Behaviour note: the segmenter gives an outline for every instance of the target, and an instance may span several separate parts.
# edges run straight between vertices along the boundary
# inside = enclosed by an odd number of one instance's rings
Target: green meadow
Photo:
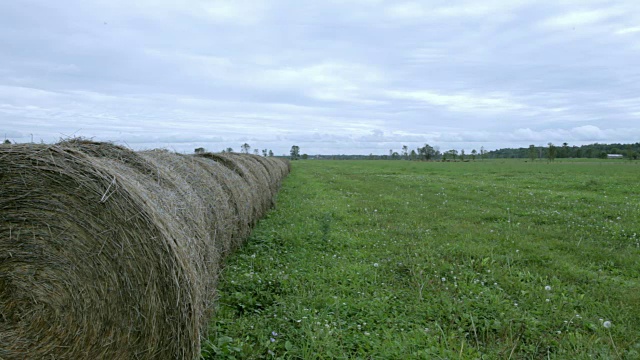
[[[283,184],[276,207],[257,225],[246,245],[228,259],[219,283],[218,304],[209,339],[201,354],[207,359],[640,359],[640,163],[627,161],[557,161],[491,160],[468,162],[349,161],[293,161],[293,171]]]

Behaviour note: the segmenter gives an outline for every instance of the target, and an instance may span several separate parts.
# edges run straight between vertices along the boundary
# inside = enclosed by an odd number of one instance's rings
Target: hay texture
[[[115,145],[81,140],[72,140],[53,145],[0,145],[0,359],[194,359],[199,357],[201,340],[207,336],[207,324],[211,320],[216,281],[223,257],[240,244],[258,218],[267,211],[289,166],[283,161],[236,154],[192,156],[160,151],[135,152]]]

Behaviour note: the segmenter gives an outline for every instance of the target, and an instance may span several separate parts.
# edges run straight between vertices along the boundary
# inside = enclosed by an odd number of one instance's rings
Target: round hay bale
[[[194,155],[193,159],[202,166],[204,170],[210,173],[210,174],[221,187],[228,196],[229,201],[233,214],[231,219],[235,224],[229,249],[232,250],[238,247],[249,234],[251,230],[252,218],[252,195],[245,181],[236,172],[221,164],[211,159]]]
[[[244,155],[229,153],[204,153],[197,155],[216,161],[237,173],[243,181],[247,189],[250,196],[250,202],[252,209],[252,213],[250,217],[250,225],[253,226],[258,219],[265,213],[264,197],[268,190],[268,186],[264,179],[259,179],[252,169],[247,167],[245,161],[242,160]]]
[[[279,159],[273,158],[262,157],[254,155],[251,155],[251,158],[262,165],[269,177],[268,182],[270,188],[271,194],[269,198],[269,206],[271,207],[275,205],[277,193],[281,186],[283,178],[288,174],[288,169],[286,163]]]
[[[291,162],[289,159],[280,157],[278,158],[271,158],[274,160],[278,161],[283,164],[284,164],[284,168],[286,168],[284,174],[285,175],[291,172]]]
[[[278,181],[280,185],[282,181],[289,173],[290,171],[290,164],[289,160],[279,158],[269,157],[264,159],[268,162],[268,166],[277,171],[278,175]]]
[[[148,189],[149,181],[141,181],[145,176],[134,178],[127,171],[135,172],[120,162],[92,157],[71,147],[39,145],[13,145],[0,150],[0,210],[1,214],[0,242],[0,359],[22,359],[26,358],[193,359],[199,355],[200,337],[200,322],[196,317],[201,314],[197,278],[186,246],[182,245],[179,227],[167,211],[154,208],[159,202]]]
[[[142,173],[148,173],[151,169],[150,165],[133,151],[124,147],[107,142],[97,142],[92,140],[81,138],[73,138],[59,142],[58,145],[62,147],[68,147],[76,149],[90,156],[98,158],[105,158],[118,161],[129,167],[134,168]]]
[[[251,155],[251,158],[261,165],[266,172],[268,177],[268,183],[271,195],[271,199],[273,199],[278,191],[280,187],[280,175],[278,170],[271,165],[266,157],[259,156],[255,155]]]
[[[262,217],[271,206],[271,200],[274,194],[270,185],[270,176],[262,164],[257,160],[258,156],[251,154],[237,154],[231,153],[225,155],[231,158],[243,167],[255,178],[259,189],[259,195],[258,199],[260,204],[260,213],[259,217]]]
[[[220,183],[218,177],[200,161],[194,157],[158,150],[138,152],[138,154],[159,168],[170,177],[174,183],[181,184],[183,188],[190,190],[184,194],[189,205],[185,207],[191,211],[189,217],[201,219],[205,229],[208,233],[207,248],[211,243],[219,253],[227,254],[230,250],[230,245],[235,226],[235,212],[233,208],[231,198]],[[206,164],[211,167],[217,164]]]

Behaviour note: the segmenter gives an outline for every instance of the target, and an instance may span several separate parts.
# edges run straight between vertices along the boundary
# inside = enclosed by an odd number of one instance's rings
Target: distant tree
[[[203,147],[199,147],[199,148],[194,149],[194,152],[197,154],[205,153],[206,151]]]
[[[486,154],[487,152],[484,147],[485,146],[481,146],[480,152],[481,160],[484,160],[486,158]]]
[[[557,157],[564,158],[568,158],[569,156],[569,149],[567,141],[562,144],[562,150],[560,156]]]
[[[434,147],[427,144],[425,144],[425,154],[427,158],[427,160],[430,160],[435,159],[435,158],[438,154],[438,150]]]
[[[477,154],[477,150],[473,149],[471,153],[472,159],[474,161],[475,161]]]
[[[548,143],[547,156],[548,160],[550,161],[554,161],[556,157],[557,153],[557,149],[555,145],[552,143]]]
[[[531,161],[534,161],[536,157],[536,149],[535,145],[531,144],[528,149],[528,156]]]
[[[408,159],[409,158],[408,147],[407,145],[403,145],[402,148],[402,154],[405,159]]]
[[[589,158],[593,158],[594,152],[594,148],[590,147],[588,149],[587,147],[586,153],[586,157]]]
[[[391,155],[391,159],[394,160],[400,159],[400,154],[397,152],[392,152]]]
[[[628,160],[637,160],[638,158],[638,153],[631,149],[628,149],[626,155]]]
[[[430,160],[434,158],[436,154],[436,149],[428,144],[426,144],[422,147],[418,149],[418,154],[425,160]]]
[[[234,152],[233,148],[229,147],[226,149],[226,152],[230,153]]]
[[[243,153],[248,154],[251,148],[251,147],[248,143],[244,143],[241,147]]]
[[[416,151],[412,149],[410,155],[409,155],[411,160],[415,160],[417,157],[417,155]]]
[[[7,139],[5,139],[4,142],[4,144],[11,144],[11,141]]]
[[[454,149],[450,149],[452,150],[447,151],[451,157],[452,157],[454,161],[457,159],[458,151]]]
[[[294,160],[298,160],[300,156],[300,150],[299,146],[295,145],[294,144],[291,148],[290,153],[291,159]]]
[[[460,160],[463,161],[464,161],[465,153],[464,149],[463,148],[460,152]]]
[[[268,151],[267,149],[263,149],[262,151],[263,157],[267,157]]]
[[[268,155],[269,157],[273,157],[274,155],[273,151],[271,150],[269,150]]]
[[[304,153],[306,154],[302,154],[301,158],[304,160],[307,160],[308,158],[308,154]]]

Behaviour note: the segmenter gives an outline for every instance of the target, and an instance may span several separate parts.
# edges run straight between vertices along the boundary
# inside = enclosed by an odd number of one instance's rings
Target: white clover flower
[[[379,267],[379,264],[378,263],[374,263],[373,266],[375,267]]]
[[[604,327],[607,328],[611,328],[612,324],[610,321],[604,321],[603,324]]]
[[[547,285],[546,287],[545,285],[545,290],[548,291],[552,290],[551,289],[551,286]]]
[[[441,280],[442,282],[446,282],[446,278],[444,277],[442,277]]]

